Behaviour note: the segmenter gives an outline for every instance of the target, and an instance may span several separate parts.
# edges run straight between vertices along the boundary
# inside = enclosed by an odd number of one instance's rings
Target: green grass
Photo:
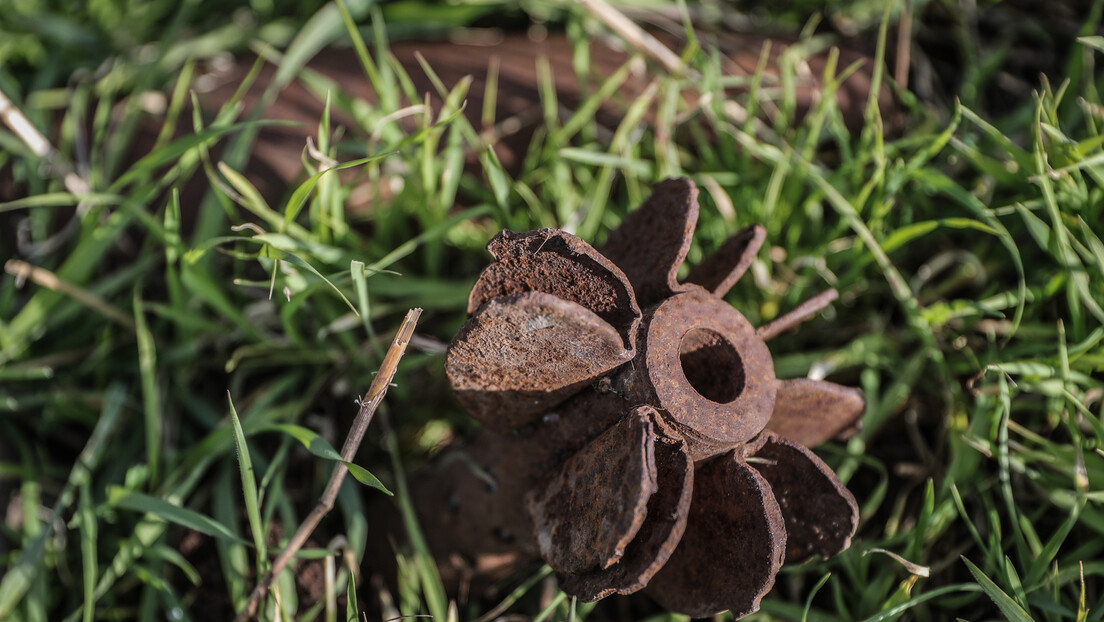
[[[639,130],[645,101],[625,106],[624,122],[610,136],[598,131],[590,115],[626,75],[591,76],[593,91],[573,117],[561,118],[545,83],[546,121],[519,175],[510,177],[459,111],[468,85],[440,85],[444,102],[410,131],[380,122],[419,97],[385,53],[389,35],[425,35],[468,24],[501,8],[492,3],[452,6],[429,24],[419,2],[304,5],[271,1],[235,6],[246,26],[232,27],[186,2],[126,11],[123,3],[27,5],[0,18],[0,87],[92,185],[68,238],[28,261],[55,274],[62,287],[0,275],[0,434],[12,452],[0,458],[0,482],[13,490],[0,531],[0,620],[187,619],[215,592],[236,608],[247,598],[256,574],[319,497],[355,408],[407,308],[423,306],[422,345],[407,353],[359,458],[358,482],[348,479],[322,532],[344,540],[312,542],[303,557],[346,551],[359,567],[375,517],[367,509],[392,489],[401,508],[410,503],[402,468],[415,469],[439,442],[474,426],[447,392],[439,349],[463,322],[467,290],[488,257],[482,246],[498,229],[563,226],[596,243],[665,176],[688,175],[702,188],[702,214],[689,261],[700,259],[743,225],[764,223],[770,246],[728,298],[757,326],[830,285],[842,294],[831,312],[771,344],[780,378],[818,370],[863,389],[869,402],[860,434],[817,450],[857,495],[862,519],[853,548],[832,559],[784,569],[756,619],[859,620],[985,618],[1087,620],[1104,618],[1104,349],[1104,148],[1099,37],[1074,46],[1065,71],[1002,115],[987,111],[984,97],[1002,57],[968,57],[962,94],[922,105],[905,92],[906,131],[886,137],[875,101],[867,107],[865,131],[849,133],[830,96],[801,120],[792,116],[792,75],[776,82],[757,75],[737,100],[751,115],[737,122],[726,113],[717,59],[692,47],[686,56],[700,80],[655,74],[656,130]],[[306,159],[303,180],[280,205],[267,205],[242,169],[256,121],[238,117],[232,101],[207,125],[184,114],[196,60],[221,51],[280,50],[276,85],[294,80],[313,52],[333,42],[353,44],[380,103],[359,105],[339,90],[324,92],[316,142],[325,159]],[[398,554],[400,588],[386,612],[472,619],[506,610],[544,619],[609,619],[612,610],[536,594],[549,571],[522,578],[496,601],[449,602],[423,546]],[[42,242],[64,227],[77,200],[7,128],[0,130],[0,169],[26,183],[30,196],[0,206],[0,226],[26,218],[31,241]],[[156,149],[131,166],[124,158],[142,91],[166,92],[168,119]],[[342,167],[399,190],[367,214],[346,214]],[[882,53],[898,16],[871,4],[829,6],[834,20],[849,11]],[[574,6],[524,3],[534,17],[559,20],[579,42],[600,26]],[[323,609],[298,602],[290,572],[279,578],[281,619],[310,619]],[[196,171],[215,182],[201,205],[180,203],[179,186]],[[213,573],[181,550],[186,528],[205,535]],[[688,116],[672,94],[689,85],[715,95],[707,106]],[[330,109],[349,107],[362,126],[333,137]],[[329,592],[353,594],[350,569],[339,562]],[[361,604],[377,596],[367,580],[354,589]],[[764,100],[775,100],[781,116],[764,116]],[[806,15],[796,2],[785,17]]]

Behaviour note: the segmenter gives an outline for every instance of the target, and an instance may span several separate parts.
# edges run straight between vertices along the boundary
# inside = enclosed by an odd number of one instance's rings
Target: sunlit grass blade
[[[305,204],[310,194],[322,177],[332,172],[358,167],[382,159],[397,152],[390,152],[342,163],[322,170],[312,175],[302,182],[293,192],[286,203],[284,219],[285,230],[296,218]]]
[[[975,578],[983,591],[989,596],[1007,618],[1012,622],[1032,622],[1033,617],[1025,610],[1011,597],[1003,591],[983,572],[968,559],[963,556],[962,560]]]
[[[125,201],[124,197],[118,195],[102,193],[92,193],[79,196],[66,192],[57,192],[36,195],[0,203],[0,213],[22,209],[62,207],[74,206],[82,202],[89,204],[117,204]]]
[[[82,584],[84,601],[82,605],[82,618],[84,622],[92,622],[95,615],[95,588],[98,571],[97,540],[98,528],[97,519],[92,506],[91,493],[87,484],[80,487],[80,494],[78,504],[78,514],[82,563]]]
[[[285,261],[296,265],[306,269],[324,282],[331,290],[335,292],[350,310],[355,314],[359,314],[358,308],[346,297],[343,291],[339,288],[328,278],[307,261],[290,251],[273,244],[273,247],[286,254],[278,261]],[[265,242],[274,241],[280,241],[279,237],[268,234],[261,234],[263,235],[254,236],[254,240]]]
[[[926,602],[938,599],[956,593],[982,591],[982,588],[974,584],[955,584],[934,589],[919,595],[877,614],[864,619],[863,622],[883,622],[897,619],[905,612]]]
[[[108,503],[112,506],[136,512],[151,514],[158,519],[186,527],[213,537],[245,544],[246,541],[237,536],[225,525],[209,517],[159,498],[129,490],[120,486],[113,486],[108,488]]]
[[[357,599],[355,582],[350,580],[347,586],[347,598],[345,618],[345,622],[359,622],[359,608],[357,603]]]
[[[224,126],[211,127],[175,140],[143,157],[136,162],[111,185],[111,191],[117,192],[136,180],[155,177],[157,168],[175,162],[189,150],[209,144],[216,139],[247,128],[257,128],[263,126],[292,126],[293,122],[270,120],[268,121],[255,121]]]
[[[160,479],[161,447],[162,439],[161,435],[162,415],[157,383],[157,348],[152,334],[146,322],[143,302],[140,289],[135,289],[133,297],[134,322],[138,348],[138,360],[141,377],[143,404],[143,414],[148,462],[150,469],[150,490],[154,489],[158,486]]]
[[[342,463],[348,468],[351,475],[363,484],[381,491],[388,495],[394,495],[375,476],[362,467],[342,459],[339,452],[327,441],[315,432],[304,427],[292,424],[272,424],[258,428],[256,432],[274,431],[283,433],[296,440],[313,455],[326,459]]]
[[[227,397],[234,434],[235,445],[241,480],[245,510],[250,526],[257,557],[257,573],[263,573],[268,567],[266,535],[261,518],[256,479],[247,441],[231,395],[227,392]]]

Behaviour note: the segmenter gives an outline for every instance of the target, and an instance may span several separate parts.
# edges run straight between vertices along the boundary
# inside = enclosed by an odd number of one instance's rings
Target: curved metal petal
[[[785,521],[787,536],[786,563],[798,563],[816,554],[830,556],[848,548],[857,526],[858,508],[855,499],[830,468],[806,447],[768,432],[760,440],[761,445],[754,451],[755,461],[751,463],[770,484]]]
[[[563,591],[587,602],[594,601],[614,593],[629,594],[638,591],[648,584],[656,573],[665,565],[683,536],[691,503],[694,473],[693,463],[685,451],[685,444],[676,432],[667,425],[654,409],[647,405],[636,408],[636,413],[647,413],[655,427],[654,453],[658,490],[648,501],[646,516],[636,536],[627,546],[620,560],[608,568],[575,575],[560,575],[560,586]]]
[[[766,238],[766,229],[760,225],[753,225],[742,230],[731,237],[715,252],[692,269],[685,282],[700,285],[718,297],[723,297],[748,269]]]
[[[624,348],[632,350],[641,313],[628,279],[616,265],[582,240],[564,231],[551,228],[521,233],[502,231],[488,243],[488,249],[497,260],[483,271],[471,290],[468,305],[469,315],[490,299],[532,291],[545,292],[585,307],[614,327],[622,337]]]
[[[826,381],[798,378],[778,381],[773,414],[767,424],[767,429],[807,447],[814,447],[855,426],[865,410],[865,402],[861,391]]]
[[[634,211],[629,213],[617,228],[611,232],[601,252],[623,270],[631,283],[639,304],[643,309],[683,289],[677,281],[677,272],[688,252],[698,216],[697,188],[688,178],[665,180],[655,186],[649,199]]]
[[[838,292],[832,288],[819,293],[785,314],[758,328],[756,332],[764,341],[768,341],[785,332],[794,329],[805,321],[815,316],[838,298]]]
[[[624,347],[620,335],[609,323],[580,305],[543,292],[532,291],[489,300],[473,314],[457,334],[446,355],[445,370],[457,398],[470,413],[490,428],[501,431],[512,430],[536,422],[544,411],[563,401],[597,378],[631,359],[633,353]]]
[[[699,464],[695,474],[694,492],[685,534],[674,554],[648,586],[647,592],[666,608],[697,618],[708,617],[730,609],[737,619],[758,610],[760,599],[770,590],[785,555],[786,535],[783,516],[766,479],[750,466],[734,450],[707,462]]]
[[[527,494],[526,501],[542,556],[552,568],[561,573],[576,574],[597,568],[606,569],[621,559],[628,544],[637,534],[645,519],[648,501],[658,488],[653,448],[656,441],[655,431],[647,413],[638,410],[628,415],[570,458]]]

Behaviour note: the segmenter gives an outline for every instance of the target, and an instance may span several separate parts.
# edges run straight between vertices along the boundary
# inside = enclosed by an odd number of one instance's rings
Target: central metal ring
[[[776,392],[776,381],[770,352],[743,315],[726,303],[704,291],[697,289],[667,298],[648,312],[644,342],[646,374],[658,404],[676,425],[688,432],[688,440],[697,440],[718,450],[749,440],[763,430],[773,411]]]

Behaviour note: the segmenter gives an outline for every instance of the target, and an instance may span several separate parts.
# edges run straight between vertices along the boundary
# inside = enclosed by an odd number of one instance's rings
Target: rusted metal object
[[[848,547],[859,517],[855,500],[830,469],[807,448],[853,426],[865,407],[860,392],[828,382],[804,379],[777,380],[766,340],[816,314],[835,298],[834,291],[818,295],[785,316],[758,329],[722,298],[751,264],[766,236],[761,226],[742,230],[679,283],[676,276],[687,253],[698,215],[697,190],[688,179],[658,183],[650,199],[627,217],[599,252],[567,232],[547,230],[518,234],[503,232],[488,245],[496,261],[484,271],[472,291],[468,321],[454,339],[446,358],[446,372],[461,402],[486,428],[453,457],[453,466],[435,478],[421,513],[454,554],[444,562],[476,572],[488,555],[511,555],[510,564],[541,558],[557,572],[563,590],[586,601],[644,590],[666,607],[698,618],[729,610],[738,617],[756,610],[782,564],[831,555]],[[451,490],[447,509],[433,506],[441,490]]]

